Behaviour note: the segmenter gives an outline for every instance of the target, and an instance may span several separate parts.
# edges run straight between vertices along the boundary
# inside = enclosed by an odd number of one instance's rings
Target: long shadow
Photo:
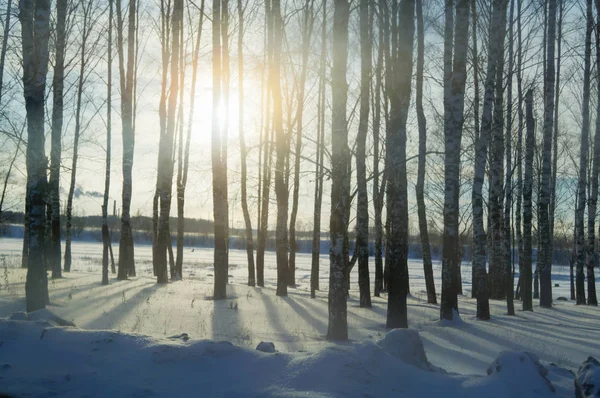
[[[314,328],[322,332],[327,329],[327,325],[321,320],[317,318],[312,315],[302,306],[295,301],[290,297],[283,297],[282,300],[292,308],[292,310]],[[324,335],[324,333],[320,333],[320,334]]]
[[[131,296],[125,295],[125,299],[119,304],[99,315],[99,316],[88,322],[87,327],[91,329],[99,329],[104,326],[104,322],[101,317],[106,316],[112,319],[110,323],[117,324],[126,317],[137,307],[141,304],[143,300],[147,300],[160,289],[164,288],[167,285],[154,283],[150,286],[144,287],[140,290]],[[115,293],[115,295],[130,291],[122,290],[121,292]],[[141,287],[146,285],[146,284],[139,286]],[[122,286],[125,287],[124,283]]]
[[[232,340],[239,344],[249,341],[251,337],[248,331],[242,330],[242,326],[240,320],[240,315],[235,301],[239,296],[236,291],[236,287],[231,284],[226,285],[228,299],[218,300],[213,299],[212,324],[212,340]]]

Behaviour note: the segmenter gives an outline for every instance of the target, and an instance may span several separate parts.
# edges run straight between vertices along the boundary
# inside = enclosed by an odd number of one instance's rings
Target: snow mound
[[[553,397],[556,389],[547,377],[548,373],[548,369],[542,364],[537,356],[531,353],[527,352],[504,351],[494,360],[487,370],[488,377],[482,379],[478,381],[471,381],[466,383],[467,386],[472,385],[476,385],[500,396],[513,396],[532,397],[546,396],[550,393]]]
[[[439,371],[440,369],[435,367],[429,363],[425,351],[424,346],[418,331],[411,329],[394,329],[387,333],[385,337],[376,344],[389,354],[399,359],[407,364],[415,366],[421,369],[434,370]]]
[[[594,357],[589,357],[581,366],[578,371],[574,382],[576,398],[600,397],[600,364]]]
[[[39,310],[27,313],[23,312],[17,312],[12,314],[9,318],[10,320],[21,321],[30,321],[43,322],[53,326],[69,326],[73,327],[76,325],[74,323],[66,320],[58,316],[46,308]]]
[[[44,323],[0,319],[0,395],[20,396],[101,397],[168,397],[191,396],[230,397],[355,397],[376,396],[427,397],[458,396],[468,398],[555,397],[540,371],[539,362],[524,353],[504,353],[494,362],[490,376],[464,376],[447,374],[428,367],[427,357],[422,347],[410,349],[412,345],[422,346],[418,333],[408,330],[393,330],[377,344],[369,340],[359,343],[331,344],[314,353],[268,353],[236,346],[226,341],[185,339],[185,334],[164,338],[111,331],[83,330],[71,327],[48,326]]]

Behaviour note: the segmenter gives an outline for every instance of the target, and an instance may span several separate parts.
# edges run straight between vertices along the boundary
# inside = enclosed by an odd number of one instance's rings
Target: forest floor
[[[85,330],[109,330],[151,336],[142,338],[151,346],[163,344],[181,346],[182,342],[170,343],[168,337],[187,333],[197,349],[206,351],[206,345],[198,349],[199,339],[227,341],[242,347],[234,357],[242,362],[228,366],[247,366],[263,357],[252,350],[261,341],[273,342],[282,359],[270,360],[264,365],[276,373],[286,366],[301,375],[307,364],[295,369],[297,355],[327,362],[323,357],[333,347],[352,348],[352,356],[365,349],[385,337],[386,297],[373,297],[373,308],[359,308],[356,266],[353,271],[348,310],[349,344],[333,345],[325,340],[328,321],[327,300],[328,256],[321,256],[320,290],[316,299],[309,298],[310,254],[297,254],[297,286],[288,290],[289,296],[282,298],[275,295],[276,274],[274,253],[266,253],[265,288],[246,287],[246,270],[245,251],[230,251],[228,300],[211,300],[213,277],[212,250],[185,248],[183,280],[159,286],[152,277],[151,246],[137,245],[135,251],[138,277],[119,282],[113,274],[107,287],[100,284],[101,244],[73,242],[73,270],[60,279],[49,281],[51,311]],[[451,323],[439,322],[439,306],[427,304],[421,260],[411,260],[409,266],[411,295],[408,302],[410,328],[419,332],[429,363],[457,375],[437,384],[427,379],[419,383],[431,384],[429,392],[442,391],[453,386],[489,385],[482,381],[490,364],[504,351],[531,352],[545,362],[574,372],[589,355],[599,356],[600,350],[600,309],[556,299],[569,296],[568,267],[553,267],[553,284],[560,284],[554,291],[554,307],[550,310],[535,306],[533,312],[519,311],[521,302],[515,302],[517,316],[506,316],[506,302],[491,300],[491,321],[475,320],[475,301],[470,298],[470,266],[464,262],[462,269],[464,296],[459,297],[460,319]],[[0,319],[25,309],[24,286],[26,271],[20,268],[20,239],[0,239]],[[395,387],[390,384],[383,390],[370,390],[368,386],[391,374],[374,366],[366,371],[366,380],[352,380],[347,390],[320,388],[300,388],[293,383],[282,389],[275,389],[270,381],[250,388],[253,394],[262,395],[295,396],[298,391],[323,392],[322,396],[358,395],[369,394],[376,396],[391,394]],[[572,377],[559,372],[553,381],[559,392],[573,396]],[[439,301],[441,265],[434,262],[434,272]],[[0,371],[0,393],[4,383],[13,380],[3,367]],[[130,381],[132,390],[122,395],[147,395]],[[481,396],[478,387],[468,393],[463,391],[456,396]],[[7,339],[7,325],[0,325],[0,341]],[[204,368],[186,372],[187,377],[197,378]],[[0,342],[0,367],[6,359]],[[509,390],[514,393],[530,395],[530,390]],[[235,368],[225,370],[234,381]],[[34,332],[35,326],[28,326],[23,335]],[[56,335],[57,340],[79,338]],[[156,389],[152,392],[160,395],[169,390]],[[235,396],[242,390],[224,390]],[[133,347],[121,347],[122,355]],[[351,371],[344,377],[356,378]],[[88,396],[99,394],[90,389]],[[417,396],[406,389],[407,396]],[[358,390],[353,383],[361,383]],[[367,357],[375,355],[369,350]],[[43,371],[39,377],[45,381]]]

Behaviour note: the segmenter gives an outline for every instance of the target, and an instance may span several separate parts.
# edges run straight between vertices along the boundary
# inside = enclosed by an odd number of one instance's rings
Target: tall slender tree
[[[350,158],[348,145],[347,104],[347,82],[346,78],[348,50],[348,29],[350,8],[348,0],[334,0],[332,60],[331,80],[332,90],[332,149],[331,153],[332,171],[330,230],[330,266],[328,306],[329,310],[329,318],[327,340],[348,340],[346,289],[345,273],[348,266],[348,210],[350,206],[349,169]]]
[[[277,296],[287,296],[288,254],[288,231],[287,227],[288,217],[288,186],[284,177],[286,160],[289,155],[289,141],[283,125],[283,118],[281,82],[281,61],[283,26],[280,4],[280,0],[272,0],[272,6],[271,11],[273,20],[271,25],[272,33],[273,56],[270,66],[270,84],[273,103],[273,127],[276,139],[276,158],[274,179],[277,204],[276,233],[277,285]]]
[[[585,44],[584,61],[583,93],[582,104],[582,120],[580,148],[580,159],[578,185],[578,192],[576,224],[577,231],[576,240],[576,254],[577,258],[576,269],[576,300],[577,304],[586,304],[585,291],[585,277],[584,270],[586,259],[584,220],[586,201],[587,169],[588,165],[589,129],[590,76],[591,74],[591,46],[593,26],[592,0],[586,0],[586,18],[587,24]],[[588,213],[590,218],[596,217],[592,213]],[[593,252],[594,241],[592,239],[591,243]],[[593,257],[590,260],[593,268]],[[592,230],[591,234],[593,237],[594,233]]]
[[[587,272],[588,290],[588,305],[598,306],[595,282],[595,275],[594,268],[597,264],[596,256],[597,248],[595,245],[595,237],[594,233],[595,225],[595,216],[597,211],[598,189],[598,180],[600,173],[600,79],[596,79],[597,88],[596,93],[596,122],[594,140],[594,152],[592,174],[592,183],[589,208],[588,211],[588,241],[589,251],[591,248],[591,254],[588,250]],[[596,65],[600,65],[600,25],[596,24],[595,39],[596,61]],[[596,0],[595,3],[597,16],[596,21],[600,16],[600,0]],[[563,11],[561,7],[561,20]]]
[[[548,308],[552,306],[552,288],[551,277],[552,243],[550,239],[549,207],[550,201],[551,157],[553,125],[555,76],[555,60],[556,18],[557,0],[548,0],[548,26],[546,59],[544,101],[544,115],[542,161],[541,186],[538,200],[539,204],[538,228],[540,235],[538,260],[540,291],[540,306]]]
[[[521,268],[521,287],[522,307],[523,311],[533,311],[532,298],[532,199],[533,177],[533,163],[535,140],[535,128],[533,114],[533,92],[530,88],[526,94],[525,100],[526,110],[526,137],[525,166],[523,184],[523,246],[522,259],[520,256]]]
[[[395,171],[388,175],[386,196],[387,222],[386,258],[389,264],[387,328],[408,328],[407,309],[407,298],[408,222],[408,194],[406,162],[406,127],[411,95],[413,47],[415,25],[414,21],[415,7],[415,0],[405,0],[398,6],[394,3],[391,8],[392,23],[391,28],[391,53],[388,59],[386,70],[386,87],[390,100],[390,118],[386,130],[386,169]]]
[[[61,152],[61,144],[63,124],[64,82],[64,73],[66,38],[66,23],[68,0],[57,0],[56,13],[56,28],[55,57],[53,83],[53,97],[51,147],[51,158],[49,188],[49,195],[51,210],[51,229],[47,255],[48,267],[51,269],[53,278],[61,278],[61,263],[60,192],[60,174]]]
[[[227,142],[227,136],[222,134],[219,116],[219,108],[221,103],[222,73],[221,12],[222,0],[213,0],[212,22],[213,46],[212,52],[213,80],[213,88],[212,101],[213,105],[212,116],[212,160],[214,228],[215,243],[214,256],[214,299],[226,299],[226,294],[228,259],[228,208],[227,185],[227,170],[225,161]]]
[[[44,308],[48,302],[48,285],[44,252],[46,241],[46,219],[47,181],[46,172],[48,164],[45,154],[44,117],[44,108],[46,81],[49,55],[48,44],[50,32],[50,23],[51,4],[50,0],[19,0],[19,18],[21,25],[22,51],[23,57],[23,87],[27,118],[28,142],[26,155],[27,177],[27,195],[29,211],[28,269],[25,283],[26,301],[26,310],[30,312]]]
[[[366,147],[369,117],[369,112],[371,73],[371,59],[372,55],[371,44],[372,37],[371,32],[369,8],[369,0],[361,0],[359,5],[360,19],[361,78],[360,99],[360,110],[358,131],[356,141],[357,194],[356,245],[355,251],[358,257],[360,302],[360,307],[371,307],[370,284],[368,263],[369,257],[368,245],[369,241],[369,223],[366,162]]]
[[[326,81],[327,31],[327,0],[322,0],[322,12],[323,16],[321,28],[321,51],[319,65],[318,83],[317,120],[318,124],[317,133],[317,146],[315,174],[314,209],[313,228],[312,247],[311,270],[311,297],[315,298],[315,291],[319,289],[319,270],[321,238],[321,217],[323,190],[324,174],[324,166],[323,166],[325,147],[325,111],[326,107],[325,103]]]
[[[103,244],[102,267],[102,284],[107,285],[109,282],[108,275],[109,253],[109,248],[111,245],[111,240],[108,225],[108,204],[110,189],[111,157],[112,135],[112,65],[113,55],[112,51],[113,23],[114,11],[113,0],[109,0],[109,19],[107,49],[107,85],[106,114],[106,149],[105,172],[105,180],[102,210],[102,234]]]
[[[196,38],[192,45],[193,49],[192,60],[192,77],[190,91],[190,100],[187,129],[183,159],[178,166],[177,197],[177,212],[178,216],[177,227],[177,246],[176,271],[181,277],[183,265],[183,248],[184,228],[185,224],[184,219],[185,192],[187,183],[189,167],[190,147],[193,125],[198,68],[200,53],[200,48],[203,26],[205,1],[201,0],[199,15],[199,22],[196,34]],[[180,108],[184,105],[180,102]],[[179,91],[183,94],[183,89]]]
[[[127,59],[125,63],[124,38],[124,20],[122,14],[121,0],[116,0],[117,28],[117,47],[118,51],[121,101],[121,111],[123,151],[122,170],[123,176],[121,218],[121,230],[119,250],[119,263],[118,279],[123,280],[130,276],[135,276],[134,245],[131,223],[132,178],[135,142],[134,123],[134,92],[136,43],[135,36],[137,20],[137,1],[129,0],[128,10],[127,45]]]
[[[241,169],[241,203],[245,225],[246,248],[248,265],[248,286],[255,286],[256,282],[255,274],[253,230],[248,207],[247,192],[247,161],[246,163],[247,152],[244,131],[244,63],[243,51],[244,27],[244,8],[242,0],[237,0],[238,20],[238,73],[239,107],[238,125],[240,145]]]
[[[304,9],[302,19],[302,56],[301,67],[298,79],[297,98],[297,105],[295,117],[296,129],[296,138],[294,154],[294,181],[292,199],[292,207],[290,216],[289,233],[289,243],[288,278],[287,283],[291,286],[295,286],[297,244],[296,239],[296,225],[299,203],[300,179],[303,134],[306,85],[311,42],[314,23],[314,13],[313,6],[314,0],[305,0]]]
[[[432,261],[425,202],[424,195],[425,173],[426,169],[427,133],[426,119],[423,107],[423,85],[424,63],[424,30],[423,9],[422,0],[416,0],[416,7],[417,29],[417,54],[416,87],[416,105],[419,133],[419,146],[418,171],[416,189],[416,194],[418,210],[419,228],[424,271],[428,303],[433,304],[437,304],[437,300],[434,281]]]
[[[470,5],[468,0],[457,0],[455,8],[453,1],[447,1],[445,10],[444,51],[444,131],[445,165],[444,226],[442,262],[442,294],[440,312],[441,319],[452,320],[455,314],[458,314],[457,286],[458,256],[459,227],[460,165],[460,159],[462,135],[462,122],[464,115],[464,97],[466,78],[466,60],[468,47],[469,11]]]

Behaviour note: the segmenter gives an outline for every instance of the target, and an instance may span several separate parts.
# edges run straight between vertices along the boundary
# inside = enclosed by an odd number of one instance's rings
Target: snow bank
[[[360,343],[330,344],[315,353],[268,353],[236,346],[228,342],[196,340],[185,334],[160,339],[148,336],[110,331],[89,331],[37,321],[0,319],[0,393],[15,395],[76,397],[87,396],[151,396],[155,397],[200,396],[222,397],[249,396],[293,397],[298,396],[336,397],[391,396],[414,397],[432,396],[489,397],[556,397],[539,361],[526,353],[503,352],[491,366],[490,376],[464,376],[447,374],[430,367],[418,332],[411,330],[392,330],[378,343],[368,340]]]
[[[600,364],[594,357],[589,357],[581,366],[578,371],[574,382],[575,386],[576,398],[599,397],[600,395]]]

